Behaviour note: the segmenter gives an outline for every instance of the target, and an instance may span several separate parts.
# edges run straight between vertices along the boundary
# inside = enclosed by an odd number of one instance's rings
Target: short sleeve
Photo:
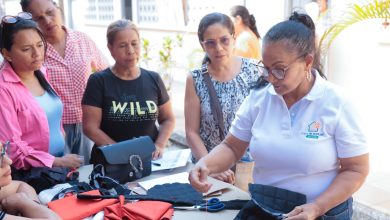
[[[158,106],[160,106],[164,104],[169,101],[169,96],[166,88],[165,85],[160,76],[158,73],[154,73],[153,76],[157,84],[159,90],[158,99]]]
[[[100,75],[99,77],[97,72],[94,74],[90,75],[87,84],[83,97],[82,102],[83,105],[88,105],[97,107],[102,108],[103,106],[103,95],[104,91],[103,84],[103,79]]]
[[[346,158],[353,157],[361,155],[368,153],[368,145],[366,137],[363,130],[363,124],[361,119],[358,115],[353,104],[348,100],[343,106],[340,113],[338,123],[336,127],[335,134],[335,138],[338,155],[339,158]]]
[[[253,124],[254,119],[253,121],[252,114],[253,110],[250,103],[251,103],[252,97],[255,94],[251,92],[244,100],[236,114],[235,118],[233,121],[229,131],[232,135],[239,139],[243,141],[249,142],[252,136],[252,132],[251,132]]]

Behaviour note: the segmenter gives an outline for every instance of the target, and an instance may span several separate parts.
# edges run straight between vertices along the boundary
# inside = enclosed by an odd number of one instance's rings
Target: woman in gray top
[[[250,87],[255,84],[259,77],[259,73],[255,65],[255,61],[239,57],[233,55],[234,43],[234,25],[228,16],[220,13],[212,13],[205,16],[200,22],[198,30],[198,37],[201,45],[206,54],[202,67],[191,72],[191,74],[187,77],[185,99],[185,124],[187,141],[192,151],[193,159],[196,161],[208,154],[214,146],[218,145],[221,141],[218,125],[218,120],[213,114],[211,109],[209,91],[204,80],[204,73],[202,73],[202,68],[207,71],[210,76],[212,84],[216,92],[218,100],[222,110],[223,120],[223,137],[226,135],[235,116],[235,114],[242,102],[249,93]],[[234,173],[230,170],[226,171],[212,176],[225,182],[234,183]]]

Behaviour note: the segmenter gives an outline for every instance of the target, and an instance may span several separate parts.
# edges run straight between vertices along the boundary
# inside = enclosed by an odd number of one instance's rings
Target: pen
[[[152,165],[158,166],[162,166],[161,165],[160,163],[152,162]]]

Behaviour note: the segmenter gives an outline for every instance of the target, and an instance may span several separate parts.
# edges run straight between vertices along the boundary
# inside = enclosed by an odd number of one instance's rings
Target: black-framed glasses
[[[21,12],[16,15],[17,16],[7,15],[3,16],[2,21],[2,25],[7,24],[14,24],[18,22],[21,19],[29,20],[32,19],[32,14],[27,12]]]
[[[6,141],[3,145],[3,147],[1,151],[0,152],[0,165],[2,168],[3,164],[4,158],[7,154],[7,151],[10,144],[10,141]]]
[[[268,79],[269,75],[270,74],[271,74],[276,78],[280,80],[282,80],[285,78],[286,72],[292,65],[293,64],[301,58],[305,56],[306,55],[301,55],[296,58],[289,64],[284,68],[282,69],[277,68],[271,69],[265,67],[261,59],[256,65],[259,71],[265,78],[266,79]]]
[[[218,39],[209,39],[201,42],[202,45],[207,49],[214,49],[216,48],[218,43],[224,47],[228,47],[230,45],[232,37],[231,35],[227,36],[224,36]]]

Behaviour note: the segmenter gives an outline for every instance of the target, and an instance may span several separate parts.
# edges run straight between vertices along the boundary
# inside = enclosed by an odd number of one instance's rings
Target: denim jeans
[[[78,154],[84,156],[85,165],[86,164],[88,164],[90,156],[93,143],[90,139],[83,134],[82,123],[79,123],[75,124],[65,124],[63,125],[65,132],[65,137],[66,147],[67,145],[66,153]]]
[[[352,218],[353,210],[352,208],[353,200],[354,199],[350,198],[349,199],[335,207],[331,209],[326,213],[322,216],[318,217],[317,220],[351,220]]]

